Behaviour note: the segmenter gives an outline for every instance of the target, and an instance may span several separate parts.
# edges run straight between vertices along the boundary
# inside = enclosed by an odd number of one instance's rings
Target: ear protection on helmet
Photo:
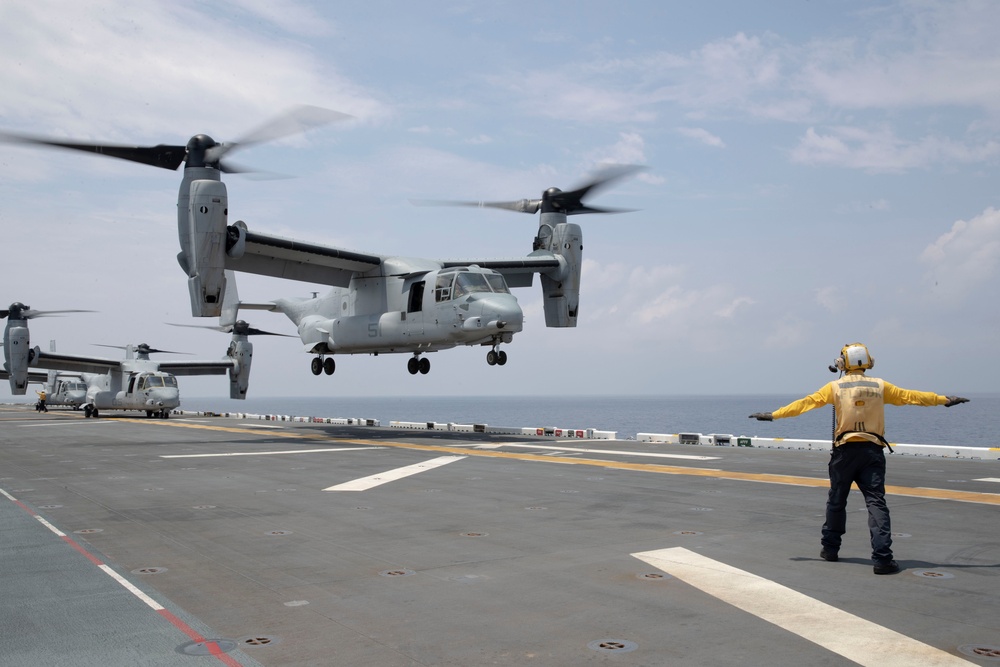
[[[874,365],[874,359],[870,354],[866,346],[860,343],[850,343],[843,347],[840,354],[835,363],[837,369],[843,371],[850,371],[864,369],[871,369]]]

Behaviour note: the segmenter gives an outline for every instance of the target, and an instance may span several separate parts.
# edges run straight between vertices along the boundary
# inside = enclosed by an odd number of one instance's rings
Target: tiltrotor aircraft
[[[83,408],[86,417],[98,417],[101,410],[140,410],[151,416],[166,418],[180,403],[176,376],[229,374],[231,399],[244,399],[248,389],[253,347],[248,338],[250,331],[245,323],[238,321],[232,330],[232,340],[224,358],[211,360],[177,361],[152,361],[148,354],[163,351],[150,348],[147,344],[125,346],[126,358],[119,360],[44,352],[30,344],[28,319],[64,311],[36,311],[20,303],[15,303],[5,310],[0,310],[0,318],[7,317],[3,340],[4,362],[1,378],[9,379],[12,395],[24,395],[33,369],[77,372],[87,387]]]
[[[431,362],[422,354],[464,345],[490,346],[486,361],[491,365],[504,365],[508,355],[499,347],[523,329],[523,313],[509,287],[530,287],[535,273],[539,273],[547,327],[575,327],[577,322],[583,247],[581,226],[567,221],[569,215],[589,213],[614,213],[620,210],[590,207],[583,200],[598,189],[639,169],[633,166],[615,166],[572,192],[549,187],[539,199],[504,202],[436,202],[457,205],[499,208],[528,214],[541,213],[531,254],[517,259],[470,259],[450,261],[368,254],[251,231],[242,220],[230,225],[228,194],[221,174],[245,171],[223,160],[236,148],[344,117],[344,115],[302,106],[235,143],[219,143],[204,134],[195,135],[184,145],[161,145],[146,147],[87,144],[5,134],[5,140],[91,152],[173,170],[185,165],[177,202],[180,249],[177,259],[187,276],[193,316],[220,316],[227,287],[226,270],[238,271],[330,286],[330,292],[310,298],[283,298],[264,304],[240,305],[281,312],[295,323],[305,351],[313,355],[312,373],[335,372],[334,354],[410,353],[407,369],[413,374],[429,372]]]
[[[29,382],[36,381],[40,382],[46,394],[46,403],[48,407],[59,406],[67,406],[77,410],[86,403],[88,385],[79,373],[66,373],[50,370],[43,375],[41,380],[32,380],[33,376],[37,377],[40,373],[29,371]],[[56,352],[55,340],[51,340],[49,348],[50,352]],[[4,376],[0,375],[0,380]]]

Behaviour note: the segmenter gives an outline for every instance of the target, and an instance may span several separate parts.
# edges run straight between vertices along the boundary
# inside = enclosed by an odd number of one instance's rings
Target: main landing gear
[[[94,406],[88,404],[84,406],[84,412],[85,418],[99,418],[99,413],[98,409]]]
[[[416,354],[407,361],[407,368],[410,374],[414,375],[418,373],[427,374],[430,369],[430,361],[425,357],[420,357]]]
[[[487,353],[487,363],[492,366],[495,365],[505,365],[507,361],[507,356],[506,352],[499,350],[496,345],[492,350]]]
[[[151,418],[155,417],[163,419],[168,419],[170,414],[169,410],[163,409],[165,410],[152,411],[154,410],[146,410],[146,418]]]
[[[336,367],[334,359],[331,357],[313,357],[311,364],[311,370],[314,375],[319,375],[324,372],[328,375],[332,375],[335,371]]]

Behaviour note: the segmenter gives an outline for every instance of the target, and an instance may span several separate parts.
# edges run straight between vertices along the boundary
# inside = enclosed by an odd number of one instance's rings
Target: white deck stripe
[[[697,589],[819,645],[865,667],[954,667],[974,664],[943,651],[814,599],[771,581],[681,548],[670,548],[631,555],[674,576]]]
[[[378,447],[355,447],[351,448],[342,447],[338,448],[322,448],[298,450],[287,450],[260,452],[235,452],[181,455],[160,455],[160,458],[168,459],[183,458],[235,457],[236,456],[264,456],[273,455],[330,452],[353,451],[373,449],[378,449]]]
[[[101,563],[99,566],[100,569],[126,589],[154,610],[159,611],[164,609],[164,607],[144,593],[134,585],[116,572],[108,565]]]
[[[980,479],[975,479],[972,481],[978,481],[989,482],[1000,483],[1000,478],[978,478]]]
[[[675,459],[698,460],[716,460],[721,457],[697,455],[672,454],[618,450],[594,449],[549,446],[514,443],[505,443],[501,446],[508,447],[542,450],[547,450],[601,454],[662,458]]]
[[[451,463],[466,458],[465,456],[444,456],[420,463],[388,471],[326,488],[324,491],[362,491],[393,481]]]

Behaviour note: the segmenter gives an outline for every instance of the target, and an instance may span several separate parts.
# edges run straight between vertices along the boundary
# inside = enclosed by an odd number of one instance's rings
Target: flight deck
[[[827,485],[827,452],[580,438],[571,442],[536,436],[195,416],[152,419],[110,416],[92,420],[70,410],[37,414],[27,405],[0,405],[0,597],[0,665],[377,665],[381,666],[572,665],[1000,665],[1000,544],[995,531],[1000,494],[1000,460],[889,455],[887,487],[898,575],[874,576],[863,499],[853,491],[840,562],[830,563],[818,557]]]

